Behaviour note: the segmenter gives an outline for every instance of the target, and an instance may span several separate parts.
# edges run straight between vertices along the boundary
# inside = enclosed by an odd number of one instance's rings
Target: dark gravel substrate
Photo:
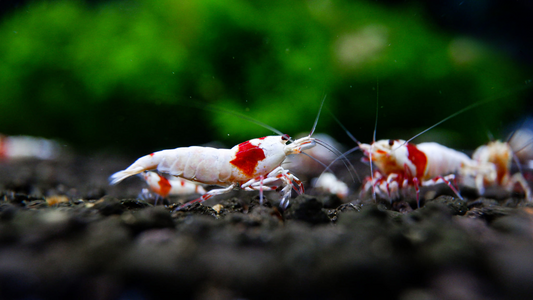
[[[267,194],[273,204],[258,205],[256,193],[239,192],[218,197],[205,205],[195,204],[184,211],[174,212],[175,204],[156,207],[135,197],[142,185],[140,180],[129,180],[116,187],[107,186],[107,176],[129,165],[129,161],[103,156],[89,158],[71,157],[55,162],[0,162],[0,299],[160,299],[164,298],[219,299],[270,299],[274,298],[321,299],[525,299],[533,297],[533,207],[520,199],[494,200],[481,198],[465,202],[445,195],[427,202],[421,209],[412,209],[415,205],[400,201],[392,206],[359,201],[354,194],[344,205],[333,195],[303,195],[291,200],[291,205],[285,212],[277,208],[277,194]]]

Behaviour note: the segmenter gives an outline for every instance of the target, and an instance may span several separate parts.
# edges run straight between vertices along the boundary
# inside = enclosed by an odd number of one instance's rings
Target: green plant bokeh
[[[524,71],[483,43],[472,38],[444,32],[424,17],[424,11],[414,4],[390,7],[363,1],[201,1],[140,0],[135,2],[109,2],[89,6],[81,1],[38,1],[5,17],[0,26],[0,132],[7,134],[28,134],[60,139],[82,150],[115,148],[139,154],[149,151],[220,140],[228,146],[271,132],[233,115],[218,111],[198,109],[203,106],[214,105],[250,116],[292,135],[310,130],[323,97],[327,94],[326,107],[362,141],[370,141],[374,127],[376,100],[379,91],[378,138],[407,138],[476,101],[501,97],[452,119],[426,135],[424,139],[439,139],[450,146],[473,147],[487,141],[486,130],[498,132],[513,120],[524,106]],[[347,141],[346,135],[328,114],[323,114],[317,130]]]

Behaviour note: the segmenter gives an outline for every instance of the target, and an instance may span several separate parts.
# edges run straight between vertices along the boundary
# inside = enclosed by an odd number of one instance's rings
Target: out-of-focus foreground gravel
[[[417,206],[400,201],[392,205],[359,200],[356,191],[343,204],[336,196],[320,194],[314,196],[304,195],[291,199],[291,206],[285,211],[279,210],[277,193],[266,194],[271,201],[260,207],[256,193],[238,192],[216,197],[205,205],[196,204],[183,211],[174,212],[175,204],[191,198],[176,199],[155,207],[151,203],[135,198],[142,186],[141,180],[132,179],[113,187],[108,187],[107,176],[129,165],[129,161],[106,156],[92,157],[69,157],[53,162],[34,161],[0,162],[0,299],[150,299],[173,298],[208,299],[268,299],[286,297],[305,299],[451,299],[526,299],[533,295],[533,207],[518,198],[497,201],[483,198],[464,201],[448,196],[426,201],[421,209],[410,209]]]

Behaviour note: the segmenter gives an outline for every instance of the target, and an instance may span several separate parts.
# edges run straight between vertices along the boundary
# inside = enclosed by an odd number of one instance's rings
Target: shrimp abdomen
[[[163,150],[146,155],[138,159],[131,165],[127,169],[117,172],[110,176],[109,180],[112,185],[116,184],[128,177],[138,174],[142,173],[143,171],[156,169],[160,163],[161,159],[164,154],[161,152],[174,151],[172,150]]]
[[[468,164],[473,161],[465,154],[456,150],[431,142],[417,144],[417,148],[424,152],[427,156],[428,160],[428,168],[424,178],[426,180],[440,175],[454,173],[458,172],[463,164]]]
[[[207,184],[227,184],[232,171],[229,162],[231,155],[231,150],[227,149],[219,149],[208,147],[200,147],[195,146],[191,147],[181,148],[174,149],[172,155],[167,155],[157,167],[158,171],[164,173]]]

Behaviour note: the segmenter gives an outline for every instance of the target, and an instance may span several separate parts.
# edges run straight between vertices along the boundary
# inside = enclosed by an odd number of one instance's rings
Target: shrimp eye
[[[388,145],[392,147],[394,143],[394,140],[390,139],[392,140],[389,140],[388,144],[390,144]]]
[[[290,140],[290,136],[287,134],[284,134],[284,136],[283,134],[281,138],[283,138],[281,139],[285,141]]]

